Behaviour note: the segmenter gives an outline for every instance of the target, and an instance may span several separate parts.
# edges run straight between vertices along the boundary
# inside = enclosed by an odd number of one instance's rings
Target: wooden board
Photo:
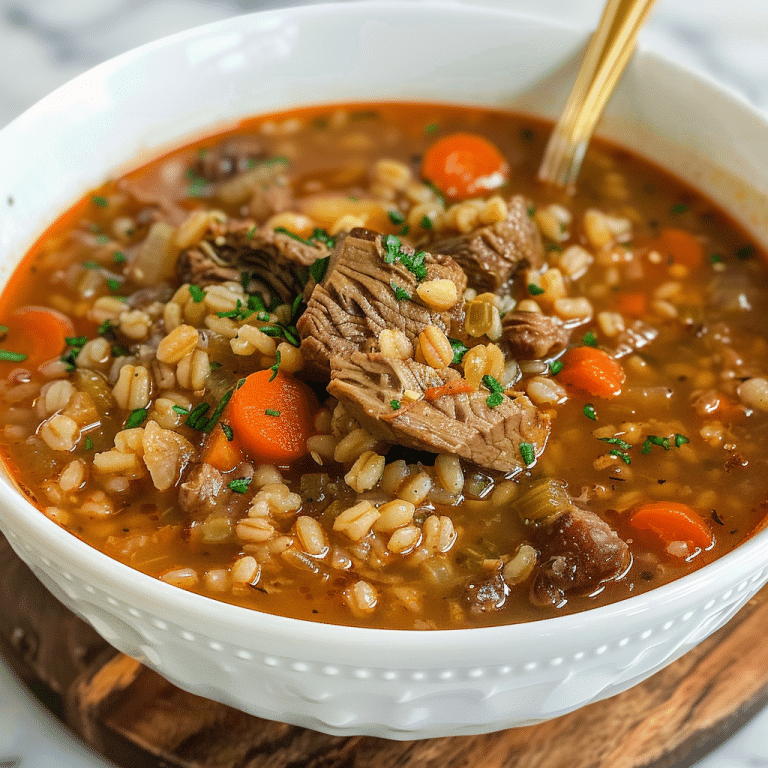
[[[768,619],[768,588],[762,591],[724,628],[674,664],[632,690],[544,724],[479,736],[396,742],[368,737],[332,737],[302,728],[258,719],[217,703],[184,693],[134,660],[112,649],[91,629],[50,596],[0,536],[0,653],[37,696],[86,742],[119,766],[127,768],[456,768],[474,766],[490,768],[661,768],[689,766],[723,741],[768,702],[768,644],[763,640]]]

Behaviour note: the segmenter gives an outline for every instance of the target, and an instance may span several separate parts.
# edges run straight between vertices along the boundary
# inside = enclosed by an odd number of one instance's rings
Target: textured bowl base
[[[375,738],[330,736],[295,726],[263,720],[181,690],[128,656],[118,653],[46,591],[0,535],[0,652],[15,671],[78,736],[122,768],[187,768],[284,767],[300,765],[309,768],[419,768],[481,765],[485,768],[521,768],[535,764],[539,768],[634,768],[690,765],[744,724],[768,699],[768,646],[763,640],[768,613],[768,586],[749,602],[729,624],[673,664],[631,690],[546,723],[486,735],[398,742]]]

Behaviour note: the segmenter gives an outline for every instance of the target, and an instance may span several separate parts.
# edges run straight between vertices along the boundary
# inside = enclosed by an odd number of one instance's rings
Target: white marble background
[[[286,5],[301,4],[301,0],[0,0],[0,128],[44,95],[86,69],[124,51],[167,34],[234,15]],[[758,107],[768,112],[768,0],[659,0],[642,34],[643,44],[653,47],[730,85]],[[42,710],[0,661],[0,768],[103,768],[107,764],[67,735],[66,731]],[[696,764],[698,768],[768,768],[768,707],[725,745]],[[471,3],[520,8],[541,15],[554,15],[582,26],[595,26],[604,0],[464,0]]]

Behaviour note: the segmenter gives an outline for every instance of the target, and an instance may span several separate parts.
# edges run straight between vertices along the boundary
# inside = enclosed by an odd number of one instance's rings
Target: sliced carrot
[[[424,155],[422,163],[422,175],[448,197],[452,199],[463,199],[483,194],[504,185],[509,179],[510,173],[509,165],[497,147],[482,136],[466,133],[455,133],[440,139],[429,147]]]
[[[665,255],[671,258],[675,264],[680,264],[692,270],[701,267],[704,261],[704,250],[698,239],[688,231],[676,228],[663,228],[656,243],[656,247]]]
[[[4,323],[9,328],[1,345],[3,350],[26,355],[25,359],[9,363],[15,367],[23,367],[29,370],[36,370],[39,365],[61,355],[67,345],[66,338],[74,336],[74,328],[72,322],[63,314],[54,309],[38,306],[24,306],[13,311]]]
[[[645,294],[641,292],[623,292],[617,298],[617,309],[621,314],[636,318],[641,318],[647,315],[647,298]]]
[[[204,462],[223,472],[229,472],[237,466],[242,459],[242,454],[234,439],[230,441],[218,423],[207,439],[205,444],[202,458]]]
[[[262,370],[248,376],[242,386],[235,391],[229,404],[227,414],[237,442],[245,453],[256,459],[285,465],[308,454],[306,440],[314,434],[314,418],[318,409],[318,404],[312,391],[307,385],[291,376],[280,373],[270,382],[273,373],[269,370]]]
[[[433,401],[446,395],[455,395],[463,393],[467,393],[473,391],[473,387],[464,379],[460,378],[439,386],[428,388],[424,393],[425,400]]]
[[[585,346],[569,349],[562,358],[563,366],[558,376],[558,381],[568,388],[596,397],[611,398],[620,394],[622,386],[625,380],[625,374],[620,364],[604,351],[591,347]]]
[[[687,504],[662,501],[643,504],[629,518],[630,525],[641,531],[650,531],[666,549],[672,542],[683,541],[691,548],[706,550],[714,544],[714,535],[704,519]]]

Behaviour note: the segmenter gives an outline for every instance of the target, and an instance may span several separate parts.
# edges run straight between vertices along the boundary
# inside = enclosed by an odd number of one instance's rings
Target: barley
[[[286,342],[281,342],[277,347],[277,351],[280,355],[280,359],[279,370],[284,373],[292,374],[301,370],[304,366],[304,359],[300,349]]]
[[[381,353],[384,357],[403,360],[408,359],[413,357],[414,351],[413,345],[404,332],[398,329],[384,329],[379,335],[379,343]]]
[[[176,376],[178,384],[183,388],[195,391],[203,389],[207,378],[210,372],[210,365],[207,352],[196,349],[180,360],[177,365]]]
[[[551,378],[543,376],[536,376],[528,380],[526,387],[526,392],[531,401],[537,406],[552,405],[563,403],[567,398],[567,392],[561,385]]]
[[[361,454],[374,448],[376,441],[365,429],[359,428],[353,431],[340,440],[336,446],[334,452],[334,460],[339,463],[345,463],[356,460]]]
[[[270,485],[279,484],[283,482],[282,474],[273,465],[260,465],[254,472],[251,485],[255,488],[261,488]]]
[[[332,431],[332,414],[329,408],[323,408],[318,411],[314,421],[315,430],[320,434],[330,434]]]
[[[452,454],[439,454],[435,461],[435,470],[437,478],[444,489],[454,496],[462,492],[464,484],[464,476],[459,457]]]
[[[454,307],[458,300],[458,290],[455,283],[449,279],[435,279],[425,281],[419,284],[416,290],[417,294],[428,307],[437,311],[443,311],[448,310]]]
[[[260,575],[260,566],[254,557],[247,555],[238,558],[231,567],[231,576],[233,584],[238,585],[252,585],[257,583]]]
[[[571,213],[561,205],[552,204],[538,209],[534,212],[534,220],[542,234],[546,237],[556,242],[561,242],[569,239],[568,226],[571,220]]]
[[[577,280],[585,274],[594,261],[594,257],[584,248],[578,245],[570,245],[561,255],[558,262],[560,270],[572,280]]]
[[[182,588],[191,588],[198,584],[199,578],[197,571],[191,568],[182,568],[173,570],[161,575],[159,578],[166,583]]]
[[[340,513],[335,520],[333,526],[334,530],[345,533],[351,540],[358,541],[367,535],[370,531],[372,526],[378,519],[380,514],[376,508],[368,501],[364,500]]]
[[[46,444],[50,448],[55,451],[63,451],[70,452],[75,446],[79,438],[80,432],[78,425],[72,418],[61,414],[57,414],[52,416],[41,425],[39,432],[40,437]]]
[[[625,325],[623,317],[620,313],[607,311],[597,313],[597,322],[603,334],[609,337],[614,337],[625,330]]]
[[[148,370],[143,366],[136,366],[128,364],[121,368],[117,382],[113,388],[112,393],[119,407],[124,410],[131,410],[146,407],[150,399],[151,381]]]
[[[140,468],[139,457],[132,453],[125,453],[115,449],[104,452],[95,454],[93,458],[93,464],[95,469],[99,472],[105,474],[116,474],[129,475],[133,477],[140,475]]]
[[[543,311],[539,304],[535,301],[531,299],[524,299],[519,302],[517,306],[517,310],[523,312],[527,312],[541,314],[543,313]]]
[[[328,546],[326,537],[322,527],[318,521],[311,517],[302,515],[298,517],[296,521],[296,532],[300,543],[305,552],[314,556],[324,556],[328,550]]]
[[[229,318],[224,317],[220,318],[215,315],[208,315],[204,321],[205,327],[226,338],[232,339],[236,337],[239,329],[237,325]]]
[[[480,219],[482,224],[488,225],[504,221],[507,219],[509,213],[507,203],[502,197],[495,195],[487,200],[483,209],[480,215]]]
[[[443,212],[441,204],[437,201],[416,204],[407,215],[407,224],[413,230],[420,229],[439,229],[442,220]],[[431,222],[431,226],[425,227],[423,225],[425,218]]]
[[[586,297],[578,297],[576,298],[560,298],[554,301],[553,308],[555,314],[563,320],[576,320],[585,321],[591,319],[593,312],[593,308],[591,302]]]
[[[163,321],[166,334],[171,332],[182,324],[182,307],[178,304],[170,302],[163,308]]]
[[[209,313],[214,314],[218,312],[230,312],[236,310],[238,301],[242,302],[244,298],[241,287],[230,283],[209,285],[204,289],[205,293],[204,303]]]
[[[116,321],[119,316],[125,311],[125,303],[116,297],[106,296],[97,298],[87,315],[88,319],[100,325],[107,321]]]
[[[678,315],[678,310],[671,302],[664,300],[656,300],[651,303],[651,309],[659,316],[664,319],[675,319]]]
[[[749,408],[764,411],[768,411],[768,379],[761,377],[754,377],[744,381],[738,386],[737,393],[742,403]]]
[[[608,223],[608,217],[602,212],[596,209],[588,209],[584,214],[582,223],[585,235],[590,245],[596,248],[601,248],[607,245],[613,241],[613,234]]]
[[[457,538],[453,522],[449,516],[439,516],[434,514],[428,516],[422,525],[423,543],[424,548],[431,552],[437,552],[444,553],[450,550],[453,546]]]
[[[239,329],[235,338],[231,339],[230,344],[232,351],[236,354],[242,356],[250,355],[257,351],[261,354],[267,356],[275,356],[277,346],[275,340],[265,334],[255,326],[245,325]]]
[[[119,318],[119,324],[120,330],[124,335],[133,340],[142,340],[147,338],[151,320],[147,313],[141,310],[131,310],[122,313]]]
[[[466,352],[462,360],[464,377],[474,389],[478,389],[484,375],[490,375],[499,380],[503,374],[505,362],[503,354],[498,346],[493,343],[486,346],[478,345]]]
[[[470,232],[476,228],[480,222],[480,211],[478,206],[467,203],[460,203],[452,207],[450,218],[452,226],[460,232],[465,234]]]
[[[267,541],[273,537],[275,533],[274,526],[265,517],[248,517],[238,522],[236,526],[236,534],[242,541],[251,542],[263,542]]]
[[[373,530],[378,532],[391,533],[398,528],[410,524],[413,518],[415,511],[415,506],[409,502],[400,499],[396,499],[382,505],[379,509],[380,516],[374,524]]]
[[[416,506],[426,499],[432,487],[432,481],[429,475],[424,472],[418,472],[413,475],[398,489],[397,494],[399,498],[410,502]]]
[[[522,544],[512,559],[506,563],[502,571],[503,578],[510,586],[522,583],[531,573],[536,564],[537,554],[535,549],[527,544]]]
[[[99,336],[98,338],[88,341],[81,349],[77,356],[76,361],[77,367],[89,369],[104,370],[109,363],[111,358],[111,346],[107,340]]]
[[[322,459],[326,461],[334,461],[334,456],[338,440],[332,435],[315,435],[307,439],[307,449],[309,453],[315,453]]]
[[[376,607],[378,600],[378,596],[376,590],[366,581],[361,580],[344,590],[344,596],[346,601],[353,614],[360,616],[370,614]]]
[[[93,491],[81,505],[79,511],[83,514],[94,517],[106,517],[114,513],[114,508],[112,502],[103,491]]]
[[[546,304],[551,304],[567,296],[567,292],[562,272],[557,268],[550,268],[540,276],[540,286],[545,292],[538,297],[538,302]]]
[[[436,196],[435,191],[430,187],[425,184],[414,181],[408,184],[405,189],[405,195],[411,203],[419,203],[436,200]]]
[[[199,335],[196,329],[188,325],[180,325],[163,338],[158,346],[156,354],[157,359],[161,362],[169,364],[176,364],[193,351],[198,344],[199,340]]]
[[[44,385],[40,391],[41,401],[44,411],[44,416],[49,416],[66,408],[72,397],[76,391],[74,385],[70,382],[66,380],[57,380]]]
[[[62,471],[59,480],[59,484],[62,490],[67,494],[80,489],[85,484],[87,467],[86,463],[81,459],[77,459],[67,464]]]
[[[408,525],[393,530],[387,545],[387,549],[396,554],[407,554],[417,547],[420,543],[422,534],[419,528],[414,525]]]
[[[387,495],[394,495],[404,480],[409,474],[408,466],[404,460],[397,460],[386,465],[380,483],[380,490]]]
[[[412,173],[409,167],[400,161],[385,158],[376,162],[373,168],[373,177],[377,180],[399,191],[404,191],[412,180]]]
[[[355,462],[345,477],[345,482],[354,490],[359,493],[369,490],[377,484],[382,476],[385,465],[385,458],[381,456],[373,451],[365,451]]]

